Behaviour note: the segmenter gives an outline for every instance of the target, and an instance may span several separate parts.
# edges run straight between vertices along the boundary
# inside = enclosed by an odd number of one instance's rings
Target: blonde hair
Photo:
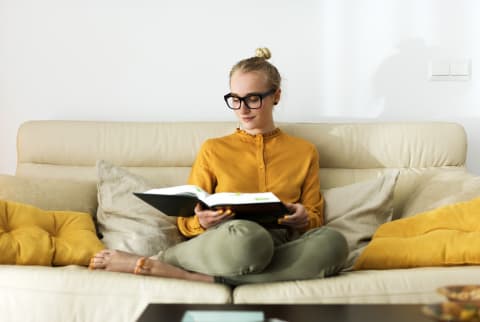
[[[236,63],[232,68],[229,75],[230,79],[236,71],[249,72],[262,72],[266,76],[270,86],[273,89],[279,89],[281,85],[281,77],[276,67],[266,60],[271,59],[271,53],[268,48],[262,47],[264,48],[257,48],[255,52],[255,56],[248,58],[242,60]]]

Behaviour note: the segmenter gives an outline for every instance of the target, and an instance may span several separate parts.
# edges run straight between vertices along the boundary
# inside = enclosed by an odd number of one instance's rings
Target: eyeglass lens
[[[228,104],[230,108],[236,109],[240,109],[242,100],[246,106],[251,109],[257,109],[261,107],[262,103],[262,97],[259,95],[252,95],[242,98],[241,98],[233,96],[227,98],[227,104]]]

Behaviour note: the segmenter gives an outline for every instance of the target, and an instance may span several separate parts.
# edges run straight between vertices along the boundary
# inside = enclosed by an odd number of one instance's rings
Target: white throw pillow
[[[463,201],[467,201],[480,196],[480,177],[466,172],[454,171],[450,171],[434,175],[430,178],[418,186],[406,202],[402,217],[409,217],[420,213]]]
[[[352,268],[355,261],[370,241],[377,228],[382,224],[391,220],[393,212],[393,194],[398,176],[399,171],[391,171],[377,178],[345,186],[330,189],[322,191],[325,201],[325,210],[324,214],[325,218],[326,226],[341,232],[347,240],[349,248],[349,256],[344,266],[344,270],[348,270]]]
[[[155,187],[142,177],[132,173],[125,169],[115,166],[104,161],[97,161],[98,179],[98,202],[97,219],[100,233],[103,237],[102,241],[107,248],[121,250],[144,256],[153,256],[183,240],[176,226],[176,217],[167,216],[150,206],[133,195],[133,192],[142,192]]]

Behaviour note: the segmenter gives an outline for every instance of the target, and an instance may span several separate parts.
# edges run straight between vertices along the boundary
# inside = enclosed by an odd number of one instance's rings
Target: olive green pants
[[[160,255],[159,259],[172,265],[192,271],[214,276],[216,281],[232,285],[293,280],[298,280],[327,277],[335,274],[341,270],[348,255],[348,248],[346,240],[342,234],[326,227],[322,227],[311,230],[301,235],[293,235],[286,229],[268,230],[254,222],[243,220],[231,220],[213,228],[196,237],[167,249],[164,253]]]

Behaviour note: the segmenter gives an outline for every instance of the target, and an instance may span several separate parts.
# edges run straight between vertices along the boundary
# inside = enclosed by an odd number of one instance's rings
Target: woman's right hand
[[[234,215],[230,209],[224,210],[222,209],[218,210],[202,209],[202,208],[199,202],[196,206],[194,211],[198,218],[200,225],[205,229],[210,228],[226,220],[231,219]]]

